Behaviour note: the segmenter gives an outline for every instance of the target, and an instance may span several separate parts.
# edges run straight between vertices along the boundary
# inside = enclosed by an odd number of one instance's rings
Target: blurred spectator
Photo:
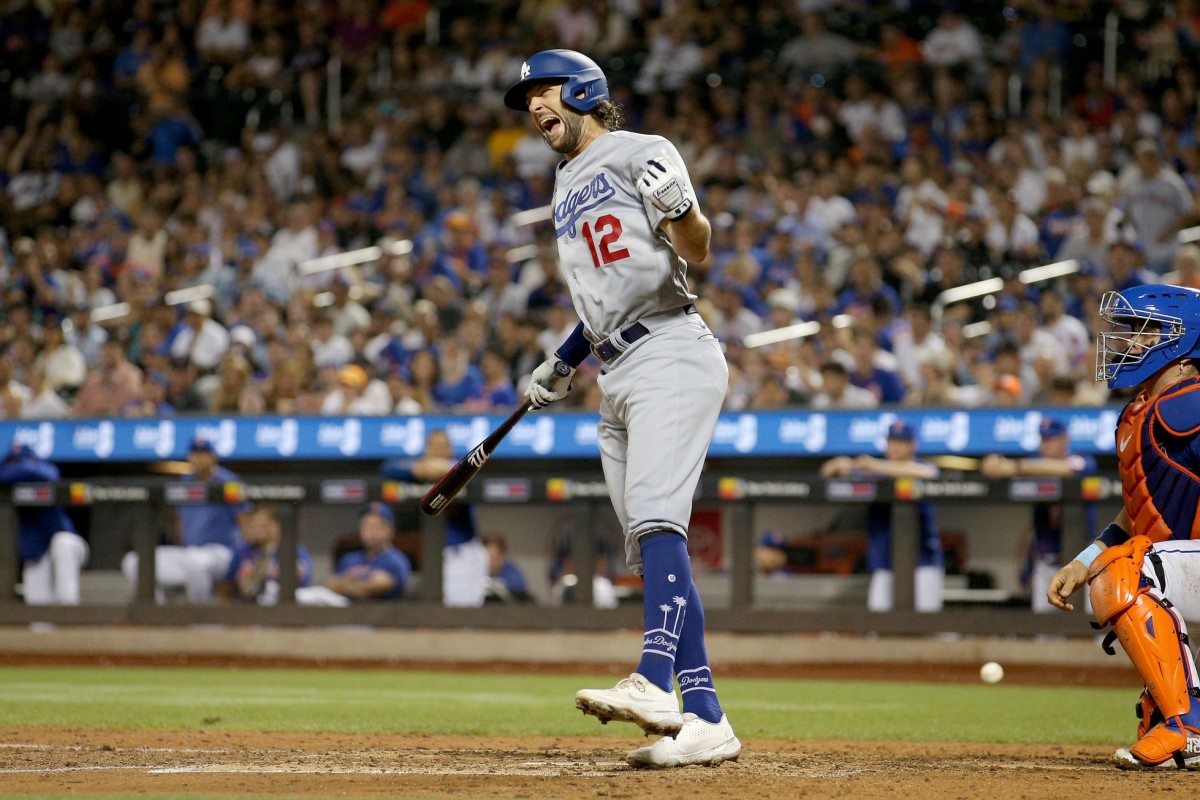
[[[89,558],[89,545],[76,531],[74,524],[60,505],[44,506],[20,506],[16,507],[19,553],[22,564],[21,580],[24,600],[29,605],[57,604],[62,605],[78,605],[80,601],[80,575]],[[60,477],[59,468],[40,457],[27,445],[13,444],[0,467],[0,484],[9,485],[22,482],[57,482]]]
[[[380,416],[390,414],[394,405],[391,395],[385,383],[369,375],[366,369],[356,364],[348,364],[337,371],[337,385],[326,394],[321,405],[321,413],[325,415]]]
[[[788,573],[786,567],[788,562],[787,541],[782,534],[775,532],[767,532],[761,536],[755,547],[754,556],[756,571],[759,575],[770,577],[786,577]]]
[[[242,518],[243,544],[234,555],[226,575],[215,587],[215,597],[221,601],[235,600],[263,605],[276,605],[279,595],[279,547],[281,532],[278,508],[269,503],[259,503]],[[296,556],[297,588],[309,586],[313,568],[311,559],[305,546],[298,543]]]
[[[126,359],[123,341],[114,336],[103,343],[98,367],[88,375],[74,400],[73,409],[75,416],[116,416],[124,405],[139,398],[142,390],[143,375],[141,370]],[[0,366],[5,360],[0,357]]]
[[[223,325],[212,318],[213,308],[211,301],[207,299],[198,299],[188,303],[183,320],[175,329],[170,345],[170,355],[176,359],[186,359],[204,373],[214,370],[227,350],[230,342],[229,334]]]
[[[504,536],[500,535],[486,536],[483,541],[488,553],[489,567],[486,598],[485,602],[520,603],[532,602],[533,598],[528,590],[525,576],[519,566],[508,557],[508,544]]]
[[[1195,213],[1196,207],[1191,191],[1173,169],[1162,162],[1159,144],[1151,138],[1138,139],[1134,147],[1134,162],[1127,167],[1117,179],[1121,191],[1116,204],[1127,216],[1145,255],[1146,265],[1150,271],[1161,274],[1169,270],[1178,242],[1177,233]]]
[[[812,399],[812,407],[819,409],[866,409],[878,407],[879,402],[877,395],[870,390],[853,385],[850,381],[846,366],[839,361],[831,359],[823,363],[820,368],[821,381],[820,390]]]
[[[451,504],[443,513],[446,520],[446,537],[443,552],[443,601],[446,606],[479,606],[484,602],[489,560],[487,552],[478,535],[475,511],[471,505],[460,500]],[[427,435],[423,454],[415,459],[397,459],[388,461],[381,465],[381,475],[396,480],[432,483],[442,478],[456,462],[449,437],[444,430],[433,430]]]
[[[187,600],[192,603],[208,603],[212,598],[215,583],[227,574],[235,552],[241,546],[241,521],[250,508],[248,503],[210,503],[177,506],[178,525],[173,542],[155,547],[155,599],[160,605],[167,600],[166,589],[183,589]],[[215,447],[210,441],[198,437],[189,444],[188,461],[191,471],[183,476],[184,480],[221,485],[238,481],[238,475],[219,465]],[[131,551],[122,558],[121,569],[127,580],[136,588],[138,581],[138,553]]]
[[[1094,457],[1070,453],[1070,441],[1066,424],[1058,417],[1043,417],[1039,426],[1040,442],[1038,454],[1034,457],[1017,459],[998,455],[988,455],[980,461],[980,471],[986,478],[997,479],[1020,477],[1073,478],[1096,473],[1097,466]],[[1034,613],[1050,613],[1053,609],[1045,599],[1050,580],[1061,564],[1062,539],[1064,527],[1064,506],[1060,503],[1035,503],[1032,512],[1032,530],[1021,571],[1021,584],[1028,588]],[[1086,535],[1095,536],[1096,507],[1094,503],[1085,503]]]
[[[891,423],[887,429],[884,458],[864,455],[853,458],[837,457],[824,463],[819,473],[825,478],[870,477],[932,479],[939,475],[937,466],[916,458],[916,435],[911,425],[899,420]],[[941,612],[943,604],[944,582],[944,558],[937,526],[935,505],[929,501],[917,501],[918,531],[917,563],[914,578],[914,606],[918,612]],[[868,547],[867,565],[871,578],[868,594],[868,611],[884,612],[893,610],[894,576],[892,568],[892,503],[869,503],[867,513]]]
[[[347,553],[338,560],[333,574],[321,586],[308,586],[297,590],[296,599],[300,605],[332,606],[345,607],[356,601],[379,600],[395,600],[401,598],[410,579],[412,571],[410,560],[394,546],[395,524],[394,514],[390,507],[381,502],[372,502],[362,510],[359,516],[358,531],[362,549]]]

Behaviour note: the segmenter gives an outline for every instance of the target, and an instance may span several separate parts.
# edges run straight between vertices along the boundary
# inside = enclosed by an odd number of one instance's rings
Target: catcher
[[[1140,391],[1123,410],[1117,428],[1116,446],[1125,508],[1091,545],[1052,577],[1047,593],[1048,603],[1062,610],[1074,610],[1067,598],[1086,583],[1098,625],[1114,627],[1104,642],[1110,654],[1112,639],[1118,639],[1146,686],[1137,707],[1139,722],[1135,744],[1115,751],[1113,761],[1122,769],[1175,768],[1200,769],[1200,689],[1184,621],[1200,619],[1200,538],[1200,431],[1200,377],[1195,360],[1200,358],[1200,291],[1170,285],[1146,285],[1108,294],[1101,299],[1100,315],[1113,329],[1097,337],[1097,378],[1115,389],[1138,387]]]

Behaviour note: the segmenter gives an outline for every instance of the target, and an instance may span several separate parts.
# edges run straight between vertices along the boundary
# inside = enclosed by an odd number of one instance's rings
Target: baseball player
[[[77,533],[72,521],[60,505],[38,507],[17,507],[19,554],[23,563],[22,582],[25,603],[32,605],[56,604],[77,606],[80,602],[80,574],[89,557],[89,548],[85,540]],[[26,445],[14,444],[0,467],[0,484],[57,481],[61,474],[55,465],[39,457]]]
[[[161,604],[165,599],[165,589],[182,587],[189,603],[206,603],[212,599],[214,584],[226,575],[235,553],[241,543],[240,518],[251,509],[250,503],[220,504],[181,505],[178,509],[180,545],[159,545],[155,550],[156,597]],[[216,452],[211,442],[198,436],[190,443],[188,460],[193,472],[184,479],[223,483],[237,481],[238,475],[218,464]],[[131,584],[136,586],[138,569],[137,552],[130,552],[122,559],[122,571]]]
[[[1098,470],[1093,456],[1070,453],[1070,441],[1066,424],[1058,417],[1044,417],[1039,424],[1040,445],[1037,457],[1011,458],[999,454],[986,456],[980,463],[980,471],[986,477],[996,479],[1019,477],[1073,478],[1094,474]],[[1032,511],[1032,536],[1027,554],[1032,610],[1036,613],[1047,613],[1055,610],[1046,601],[1047,589],[1060,560],[1063,534],[1064,505],[1060,502],[1034,504]],[[1087,531],[1090,539],[1095,535],[1096,508],[1094,503],[1086,503],[1085,510]]]
[[[938,478],[939,470],[934,464],[916,458],[916,432],[910,424],[896,419],[887,428],[884,458],[864,454],[855,458],[836,457],[824,463],[819,473],[826,478],[860,475],[878,477],[928,479]],[[933,503],[923,500],[916,503],[918,524],[917,563],[914,573],[914,608],[920,612],[935,613],[942,610],[944,595],[944,555],[936,520],[936,509]],[[892,611],[894,604],[894,577],[892,553],[892,503],[874,502],[867,506],[867,525],[868,539],[867,566],[871,576],[868,592],[868,610],[874,612]]]
[[[1046,596],[1050,605],[1071,612],[1070,595],[1086,583],[1097,623],[1114,627],[1104,644],[1111,653],[1111,640],[1118,639],[1146,686],[1138,707],[1137,741],[1130,747],[1118,749],[1113,756],[1117,766],[1128,769],[1163,767],[1200,768],[1200,688],[1184,622],[1200,618],[1200,522],[1197,510],[1200,490],[1200,376],[1195,359],[1200,358],[1200,291],[1155,283],[1103,295],[1099,315],[1114,328],[1097,336],[1097,377],[1113,389],[1139,387],[1139,392],[1125,407],[1117,424],[1116,447],[1125,507],[1095,541],[1053,576]]]
[[[527,112],[548,146],[563,157],[556,169],[553,210],[560,269],[580,322],[552,356],[533,371],[525,396],[540,409],[566,396],[576,367],[591,353],[603,363],[597,382],[602,395],[598,436],[604,473],[613,505],[625,532],[627,563],[644,581],[644,642],[638,670],[611,689],[579,691],[576,707],[603,720],[629,721],[665,738],[628,754],[627,761],[638,768],[720,763],[737,758],[742,748],[719,704],[705,649],[703,609],[692,578],[686,542],[693,495],[726,392],[728,371],[721,347],[696,311],[686,278],[686,262],[706,259],[712,227],[700,209],[676,148],[663,137],[619,131],[620,111],[611,101],[604,72],[588,57],[565,49],[535,53],[522,64],[519,81],[504,95],[507,107]],[[682,714],[673,689],[673,674],[682,694]]]

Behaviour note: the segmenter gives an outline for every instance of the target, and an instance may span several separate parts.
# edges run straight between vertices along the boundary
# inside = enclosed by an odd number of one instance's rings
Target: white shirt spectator
[[[806,209],[806,218],[831,233],[838,231],[843,225],[855,219],[856,214],[852,203],[846,198],[839,195],[832,195],[826,199],[814,195],[810,199]]]
[[[951,21],[944,14],[937,26],[932,30],[921,44],[921,48],[928,63],[934,66],[951,66],[977,60],[983,55],[984,49],[982,38],[975,27],[955,15]]]
[[[866,130],[873,129],[886,141],[895,142],[901,141],[905,138],[906,130],[903,112],[895,101],[872,96],[859,101],[843,103],[838,112],[838,117],[853,141],[858,142]]]
[[[327,340],[313,339],[311,347],[313,355],[314,366],[318,367],[329,366],[342,366],[353,360],[355,355],[353,347],[348,338],[333,333]]]
[[[50,389],[56,391],[63,388],[76,388],[82,385],[86,377],[87,367],[84,357],[80,349],[70,344],[65,343],[50,352],[43,352],[40,360],[45,380]]]
[[[221,324],[209,318],[202,325],[198,335],[192,328],[186,328],[177,336],[172,344],[171,353],[174,358],[188,358],[199,367],[206,370],[214,369],[228,348],[229,340],[228,332]]]
[[[68,417],[72,413],[69,405],[47,384],[43,386],[42,391],[23,404],[20,415],[24,419],[59,419]]]
[[[339,415],[358,416],[383,416],[392,412],[393,405],[390,393],[385,383],[377,379],[372,379],[358,396],[348,400],[345,389],[339,386],[330,391],[323,399],[320,411],[322,415],[335,416]]]
[[[249,29],[245,22],[235,17],[223,18],[219,15],[213,15],[203,21],[197,30],[196,39],[196,48],[201,51],[214,51],[225,54],[232,54],[246,51],[250,44]]]
[[[290,298],[292,281],[297,263],[317,257],[319,245],[317,229],[314,225],[308,225],[300,229],[282,228],[273,235],[271,245],[266,254],[253,267],[252,278],[261,284],[270,299],[277,302],[285,302]]]
[[[985,242],[993,251],[1006,255],[1018,254],[1038,245],[1038,229],[1036,224],[1028,217],[1023,214],[1017,214],[1013,219],[1011,225],[1006,225],[998,219],[993,219],[988,225],[985,235]]]
[[[371,315],[359,302],[348,300],[340,307],[333,307],[329,309],[329,313],[333,317],[335,333],[345,336],[357,330],[366,330],[370,328],[371,322]]]

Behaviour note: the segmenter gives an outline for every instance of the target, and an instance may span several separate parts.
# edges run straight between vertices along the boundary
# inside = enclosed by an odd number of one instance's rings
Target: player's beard
[[[563,134],[557,145],[552,143],[547,135],[543,133],[544,139],[553,150],[564,155],[574,152],[582,141],[584,129],[584,117],[564,109],[563,114],[559,116],[563,127]]]

